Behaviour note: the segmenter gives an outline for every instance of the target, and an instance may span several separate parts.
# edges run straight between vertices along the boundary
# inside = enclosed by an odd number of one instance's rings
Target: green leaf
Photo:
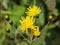
[[[44,13],[44,9],[42,7],[41,11],[41,15],[40,13],[39,18],[36,19],[36,25],[41,26],[39,25],[43,26],[45,23],[45,18]]]
[[[58,10],[59,9],[55,9],[53,12],[54,15],[57,16],[59,15]]]
[[[11,10],[13,16],[14,15],[21,16],[25,14],[25,6],[21,5],[17,6],[19,5],[14,5],[12,11]]]
[[[19,23],[19,21],[20,17],[16,15],[11,15],[9,16],[11,21],[15,24]]]
[[[21,6],[15,5],[14,4],[12,11],[11,10],[12,14],[10,16],[11,21],[15,24],[18,23],[21,16],[25,15],[25,6],[19,5]]]

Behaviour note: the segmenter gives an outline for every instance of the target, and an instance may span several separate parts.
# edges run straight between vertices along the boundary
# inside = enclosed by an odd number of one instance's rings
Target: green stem
[[[34,5],[36,5],[36,0],[34,0]]]
[[[32,37],[33,39],[32,30],[30,33],[29,42],[30,40],[30,45],[32,44]]]

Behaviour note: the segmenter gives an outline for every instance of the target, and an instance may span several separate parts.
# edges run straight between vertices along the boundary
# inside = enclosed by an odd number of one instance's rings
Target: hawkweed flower
[[[37,27],[33,29],[33,35],[37,37],[40,35],[39,27],[37,25]]]
[[[50,14],[49,19],[52,19],[54,17],[51,15]]]
[[[36,5],[31,6],[33,7],[29,6],[31,7],[27,8],[27,10],[26,14],[30,16],[35,16],[39,14],[40,14],[41,10],[39,6],[38,8]]]
[[[9,16],[7,15],[5,15],[5,19],[8,19]]]
[[[34,29],[34,23],[35,21],[33,17],[27,16],[25,17],[27,18],[22,17],[21,16],[22,20],[20,20],[21,25],[22,29],[21,27],[23,33],[25,31],[28,32],[28,28],[32,29],[33,27]]]
[[[8,22],[9,20],[9,15],[5,15],[4,17]]]

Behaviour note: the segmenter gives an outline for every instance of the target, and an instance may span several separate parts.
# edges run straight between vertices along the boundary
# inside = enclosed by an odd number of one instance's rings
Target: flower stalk
[[[34,5],[36,5],[36,0],[34,0]]]
[[[29,38],[30,44],[32,44],[33,33],[31,29],[30,33],[30,37]]]

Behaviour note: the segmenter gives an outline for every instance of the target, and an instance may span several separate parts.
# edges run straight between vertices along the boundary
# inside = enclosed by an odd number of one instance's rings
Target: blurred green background
[[[28,7],[32,5],[33,5],[33,0],[0,0],[0,45],[29,45],[27,41],[25,41],[23,35],[22,37],[20,30],[19,32],[20,28],[19,29],[20,25],[19,21],[21,18],[19,17],[23,16],[26,16],[25,12]],[[36,20],[35,24],[40,27],[41,34],[39,38],[38,36],[37,39],[30,45],[60,45],[60,0],[36,0],[36,5],[39,6],[40,6],[41,10],[41,14],[40,12],[39,16],[36,16]],[[8,19],[5,18],[5,15],[8,15]],[[51,19],[49,19],[49,15],[50,16],[54,17]],[[25,34],[24,36],[27,38],[27,37]]]

